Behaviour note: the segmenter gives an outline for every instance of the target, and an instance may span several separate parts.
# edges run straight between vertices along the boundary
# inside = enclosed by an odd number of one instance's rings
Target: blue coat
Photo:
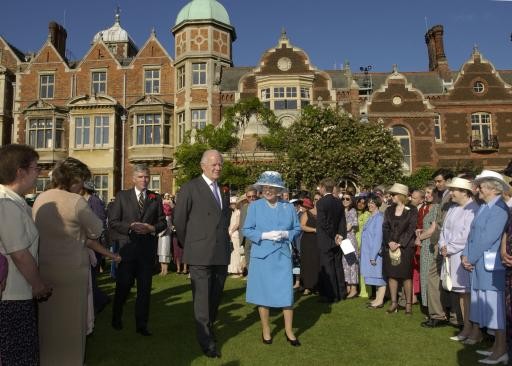
[[[366,284],[382,286],[386,284],[383,279],[382,270],[382,258],[379,254],[382,244],[382,228],[384,216],[382,212],[378,212],[377,214],[370,216],[363,228],[361,240],[361,248],[360,265],[361,275],[364,276]],[[376,265],[374,266],[370,264],[370,260],[376,260]]]
[[[275,208],[270,208],[265,198],[261,199],[250,204],[243,227],[244,236],[252,242],[250,254],[251,258],[250,262],[246,296],[247,302],[262,306],[275,307],[287,307],[293,305],[292,261],[291,257],[290,244],[301,231],[297,215],[293,205],[286,202],[278,202]],[[276,230],[288,232],[288,239],[279,241],[261,240],[262,233]]]
[[[481,206],[471,225],[467,244],[462,254],[467,257],[469,262],[475,267],[471,274],[471,289],[479,290],[504,291],[505,283],[505,271],[489,271],[485,270],[483,256],[485,251],[489,250],[497,253],[496,257],[496,261],[501,263],[500,248],[501,239],[508,219],[509,212],[507,207],[501,198],[497,199]]]

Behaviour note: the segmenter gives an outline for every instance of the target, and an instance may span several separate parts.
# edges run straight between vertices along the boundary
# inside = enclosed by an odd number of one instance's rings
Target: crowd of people
[[[95,313],[110,301],[96,285],[96,268],[105,256],[110,258],[116,283],[112,309],[112,328],[123,331],[123,308],[132,286],[136,281],[135,330],[140,336],[149,337],[151,287],[155,264],[159,266],[161,276],[167,275],[172,261],[178,274],[188,274],[191,282],[197,341],[206,357],[221,357],[215,334],[217,315],[227,275],[247,280],[246,301],[256,306],[261,325],[261,343],[273,345],[273,333],[269,320],[270,308],[282,308],[286,341],[293,347],[302,346],[293,329],[294,303],[297,296],[317,296],[320,302],[331,304],[360,297],[368,298],[367,311],[382,309],[384,316],[411,315],[415,307],[426,315],[421,327],[432,328],[452,325],[460,329],[450,340],[470,345],[478,344],[489,334],[494,341],[489,349],[477,349],[482,364],[509,363],[512,334],[512,230],[510,186],[499,172],[485,170],[475,177],[468,173],[456,176],[448,169],[440,169],[433,174],[431,183],[414,190],[398,182],[389,187],[379,186],[357,192],[352,188],[341,189],[332,178],[324,178],[312,192],[303,191],[291,197],[279,172],[266,171],[239,196],[223,191],[218,184],[223,164],[222,154],[214,150],[205,151],[200,162],[202,174],[182,186],[175,199],[169,194],[161,195],[148,189],[150,173],[147,165],[134,165],[133,170],[133,187],[119,192],[107,208],[95,194],[89,168],[77,159],[67,158],[57,163],[51,173],[51,188],[38,195],[31,208],[23,197],[33,191],[39,172],[37,151],[25,145],[8,145],[0,148],[0,269],[0,365],[84,365],[86,336],[93,331]]]

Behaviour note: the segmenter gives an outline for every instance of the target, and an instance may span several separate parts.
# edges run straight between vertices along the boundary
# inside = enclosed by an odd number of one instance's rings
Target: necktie
[[[138,200],[139,212],[140,213],[142,213],[144,206],[144,192],[142,192],[144,191],[140,192]]]
[[[212,183],[212,188],[214,196],[220,208],[222,208],[221,201],[220,197],[218,193],[216,181]]]

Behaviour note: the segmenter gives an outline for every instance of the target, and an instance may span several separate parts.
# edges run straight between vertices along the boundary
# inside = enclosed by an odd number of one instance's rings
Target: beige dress
[[[240,209],[235,209],[232,213],[229,229],[230,238],[233,246],[233,251],[231,252],[230,263],[228,267],[228,273],[233,274],[241,274],[243,270],[243,265],[242,261],[240,241],[239,231]]]
[[[83,365],[85,352],[87,323],[87,298],[90,262],[87,248],[85,244],[87,238],[96,239],[100,236],[103,229],[102,221],[92,212],[84,198],[77,194],[57,189],[51,189],[38,196],[33,207],[33,217],[40,235],[39,254],[39,264],[41,276],[53,287],[53,293],[49,300],[39,305],[39,330],[40,358],[41,366],[66,366]]]

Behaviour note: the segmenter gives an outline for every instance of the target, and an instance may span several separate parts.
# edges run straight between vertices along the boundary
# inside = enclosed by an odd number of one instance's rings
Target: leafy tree
[[[274,152],[278,156],[279,169],[284,175],[290,185],[312,187],[325,177],[331,177],[338,179],[345,177],[351,177],[363,185],[370,185],[384,183],[389,184],[400,178],[403,158],[401,149],[389,130],[380,124],[372,123],[361,123],[334,109],[312,106],[308,106],[302,113],[296,122],[288,128],[273,126],[270,135],[260,139],[261,146]]]
[[[416,189],[423,189],[432,179],[432,175],[435,170],[433,167],[427,166],[422,166],[409,176],[403,176],[400,181],[400,183],[407,185],[411,190]]]

